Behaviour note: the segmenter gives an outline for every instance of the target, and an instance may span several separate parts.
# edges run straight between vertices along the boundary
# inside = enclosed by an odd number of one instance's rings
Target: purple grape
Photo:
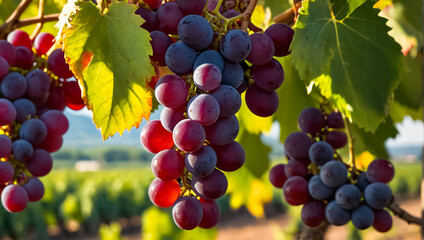
[[[366,205],[361,205],[353,211],[351,216],[352,222],[355,227],[360,230],[363,230],[368,228],[373,225],[374,220],[375,218],[374,213],[372,209]]]
[[[310,194],[314,199],[319,200],[324,200],[330,198],[334,194],[336,190],[335,188],[331,188],[324,184],[321,180],[319,176],[320,175],[315,175],[309,180],[308,189]]]
[[[222,72],[222,79],[221,84],[226,85],[233,86],[231,87],[237,88],[243,83],[244,79],[244,71],[240,64],[229,61],[225,61],[224,69]]]
[[[16,160],[26,163],[32,158],[34,151],[34,149],[31,143],[24,139],[19,139],[15,141],[14,140],[12,150],[13,148],[13,154]]]
[[[188,74],[192,72],[195,60],[198,57],[195,51],[183,42],[179,41],[180,42],[173,43],[167,50],[165,56],[165,61],[170,70],[180,76]],[[167,2],[170,3],[172,2]]]
[[[340,112],[331,112],[331,113],[327,115],[327,126],[330,128],[344,128],[344,125],[343,118]]]
[[[166,52],[169,47],[173,42],[171,38],[166,34],[160,31],[154,31],[150,33],[150,35],[152,40],[150,42],[152,46],[153,52],[153,54],[150,58],[156,65],[160,66],[164,66],[166,65],[165,60],[165,56]]]
[[[27,83],[25,77],[21,74],[17,72],[11,72],[3,78],[0,85],[2,94],[7,98],[10,100],[14,100],[19,98],[23,96],[27,90]]]
[[[34,60],[34,56],[33,52],[29,49],[23,46],[19,46],[15,48],[16,52],[16,57],[15,61],[14,66],[17,67],[27,70],[31,69],[33,66]]]
[[[27,119],[32,118],[35,116],[36,112],[36,108],[32,101],[29,100],[24,98],[20,98],[22,99],[15,100],[13,103],[14,107],[15,106],[17,114],[16,119],[19,123],[22,123],[26,121]]]
[[[325,211],[325,215],[328,222],[333,225],[337,226],[341,226],[346,224],[349,222],[351,215],[349,211],[342,208],[337,204],[335,200],[332,201],[328,203]]]
[[[281,23],[277,23],[270,26],[265,30],[265,34],[269,36],[272,40],[274,44],[275,50],[274,55],[279,57],[288,55],[290,52],[289,48],[293,37],[294,33],[293,29],[289,26],[285,24]]]
[[[286,139],[284,143],[285,152],[287,156],[288,156],[292,159],[303,162],[304,163],[308,163],[309,161],[308,154],[309,148],[310,148],[312,144],[312,140],[306,133],[300,132],[294,132],[289,135]]]
[[[376,183],[372,183],[367,186],[364,192],[364,197],[365,201],[368,205],[374,209],[382,209],[387,206],[390,202],[392,198],[392,192],[390,188],[386,184],[377,182]]]
[[[18,185],[16,185],[10,184],[12,185],[7,185],[3,190],[1,194],[1,199],[3,207],[9,212],[13,213],[18,212],[19,212],[25,209],[28,203],[29,199],[28,200],[28,195],[24,188]]]
[[[65,79],[73,77],[73,73],[72,72],[69,68],[69,66],[65,60],[64,56],[64,52],[60,49],[56,49],[52,51],[47,60],[48,64],[48,68],[57,76],[60,78],[64,78]]]
[[[312,227],[316,227],[320,225],[325,219],[325,212],[326,206],[324,202],[314,200],[308,202],[303,205],[301,212],[301,218],[302,220],[307,226]]]
[[[234,29],[227,32],[227,34],[221,39],[220,44],[220,51],[223,56],[230,61],[235,62],[239,62],[245,59],[249,54],[251,50],[251,42],[249,36],[244,32],[238,29]]]
[[[186,119],[179,122],[175,127],[173,131],[173,139],[175,144],[179,149],[187,152],[191,152],[196,151],[202,147],[204,143],[206,134],[205,135],[205,130],[202,125],[198,122],[190,119]]]
[[[271,61],[274,55],[274,45],[272,39],[265,34],[263,33],[254,33],[250,35],[249,36],[249,37],[251,41],[251,50],[249,54],[246,59],[248,61],[254,65],[263,65]]]
[[[212,96],[205,94],[200,94],[195,96],[189,101],[187,110],[188,116],[191,119],[199,122],[204,126],[209,126],[216,122],[220,114],[220,108],[219,104],[216,99]]]
[[[282,164],[278,164],[271,168],[270,172],[269,173],[269,179],[272,185],[277,188],[282,188],[284,184],[287,179],[287,177],[285,173],[285,169],[286,165]]]
[[[306,166],[300,162],[295,160],[289,160],[285,168],[285,175],[288,177],[296,176],[305,177],[308,175],[308,170]]]
[[[13,104],[9,100],[2,98],[0,98],[0,126],[7,125],[11,124],[16,118],[16,114],[17,116],[16,110]]]
[[[38,179],[40,178],[32,177],[30,178],[29,178],[27,183],[23,185],[23,187],[26,191],[28,195],[29,201],[34,202],[41,200],[44,195],[45,190],[44,187],[43,183]]]
[[[283,186],[283,192],[285,199],[287,203],[293,206],[296,206],[304,204],[310,199],[310,196],[308,190],[308,183],[306,179],[302,177],[298,176],[294,176],[287,179]]]
[[[197,50],[201,50],[206,48],[212,43],[213,37],[213,30],[211,26],[208,21],[204,17],[197,15],[188,15],[181,19],[178,25],[178,34],[181,40],[188,45],[193,48]]]
[[[12,151],[12,141],[8,136],[0,134],[0,158],[7,158],[11,155]]]
[[[0,39],[0,57],[2,57],[8,62],[9,66],[13,66],[16,58],[16,51],[14,46],[10,43],[5,40]]]
[[[218,88],[211,92],[210,93],[211,97],[212,96],[218,101],[220,109],[220,117],[229,117],[237,113],[239,110],[241,106],[241,97],[240,95],[235,88],[232,87],[227,85],[220,85]]]
[[[151,167],[152,171],[156,177],[160,179],[165,181],[169,181],[174,180],[178,178],[183,174],[184,168],[184,159],[182,155],[176,151],[172,149],[163,150],[155,155],[152,160]]]
[[[160,115],[160,120],[162,125],[167,131],[172,132],[176,124],[182,120],[185,119],[184,113],[186,112],[184,108],[176,108],[176,109],[164,107]]]
[[[4,78],[9,72],[9,67],[10,67],[8,62],[7,61],[7,60],[0,56],[0,80]]]
[[[225,145],[231,143],[237,136],[239,132],[239,123],[237,117],[233,115],[229,117],[220,117],[214,124],[205,127],[206,137],[206,138],[211,144],[218,145]]]
[[[335,131],[328,131],[326,135],[325,141],[329,143],[334,149],[338,149],[344,147],[347,143],[347,136],[345,132]]]
[[[157,26],[156,25],[156,13],[153,11],[151,11],[142,7],[140,7],[135,11],[135,15],[136,14],[143,18],[146,21],[140,26],[150,32],[156,30]]]
[[[172,213],[174,221],[179,228],[186,230],[191,230],[199,226],[203,216],[203,211],[201,203],[197,199],[193,197],[184,196],[177,199],[172,209]]]
[[[203,10],[206,5],[207,0],[199,0],[195,1],[189,0],[177,0],[177,2],[182,11],[186,14],[195,14],[199,15],[202,14]]]
[[[341,207],[348,210],[352,210],[356,208],[360,205],[361,201],[361,193],[360,191],[355,185],[351,184],[345,184],[337,189],[335,196],[335,199],[337,203]]]
[[[156,20],[161,30],[167,34],[178,34],[178,25],[181,20],[184,16],[184,14],[180,8],[177,2],[166,2],[159,7],[156,13]]]
[[[392,217],[391,217],[390,213],[384,210],[374,210],[374,214],[375,216],[373,225],[374,229],[375,229],[380,232],[385,232],[389,231],[392,227],[393,223]]]
[[[228,182],[226,176],[219,170],[215,169],[211,174],[205,177],[199,177],[193,176],[191,184],[192,188],[196,195],[206,199],[215,199],[219,198],[224,195],[227,190],[228,186]]]
[[[217,66],[213,64],[207,63],[206,63],[197,67],[194,72],[193,77],[194,84],[200,89],[206,91],[210,91],[216,89],[220,84],[222,79],[222,75],[221,72]]]
[[[31,100],[37,105],[37,103],[43,103],[47,101],[48,95],[50,88],[51,83],[48,74],[38,69],[32,71],[26,75],[27,87],[26,93],[27,97]]]
[[[250,111],[256,115],[262,117],[268,117],[272,115],[277,111],[279,104],[279,99],[277,94],[275,91],[269,92],[259,88],[256,84],[252,84],[247,90],[245,96],[246,104]]]
[[[53,161],[51,155],[46,151],[42,149],[36,149],[34,152],[32,157],[26,165],[27,168],[30,173],[35,177],[41,177],[47,175],[51,170],[53,165]]]
[[[49,110],[42,114],[40,118],[45,124],[47,128],[49,134],[56,135],[64,135],[67,131],[69,127],[69,123],[68,119],[61,111],[57,110]]]
[[[323,128],[324,128],[326,123],[324,117],[322,113],[318,108],[311,107],[303,110],[300,114],[298,120],[298,124],[301,130],[304,132],[311,134],[312,136],[316,136],[321,130]]]
[[[14,45],[15,47],[19,46],[23,46],[27,48],[28,49],[32,49],[32,42],[29,35],[24,31],[20,29],[16,29],[14,30],[8,34],[7,39],[7,41]]]
[[[320,177],[322,182],[326,185],[330,187],[335,188],[340,186],[344,184],[347,180],[348,172],[346,166],[341,162],[334,160],[332,160],[323,165],[320,172]]]
[[[155,95],[158,102],[166,107],[173,108],[178,108],[184,105],[186,101],[188,94],[189,89],[187,83],[180,77],[176,75],[165,75],[159,79],[156,85],[155,91]]]
[[[318,141],[318,142],[313,143],[309,149],[308,154],[310,160],[314,163],[319,166],[323,165],[327,162],[331,160],[334,160],[334,151],[330,144],[326,142],[322,141]]]
[[[284,71],[281,65],[277,60],[273,59],[269,62],[263,65],[252,65],[252,73],[251,75],[254,80],[256,85],[263,90],[272,92],[273,91],[280,87],[284,80]]]
[[[187,169],[193,176],[200,177],[205,177],[211,174],[215,168],[216,166],[217,161],[217,157],[214,151],[211,147],[204,145],[198,150],[194,152],[188,153],[185,158],[185,165]]]
[[[199,225],[200,228],[207,229],[214,227],[218,222],[220,218],[221,214],[221,211],[219,205],[213,200],[211,200],[200,198],[200,202],[202,206],[203,212],[203,216],[201,221]]]
[[[388,161],[384,159],[374,159],[368,166],[366,174],[367,178],[370,182],[379,182],[386,183],[390,182],[393,178],[395,173],[394,167],[391,162]]]
[[[215,145],[211,144],[210,147],[212,147],[216,153],[217,159],[216,167],[223,171],[230,172],[235,171],[241,167],[244,164],[245,160],[245,152],[241,144],[235,141],[233,141],[228,144],[224,145]]]
[[[370,183],[370,182],[367,178],[366,172],[362,172],[364,173],[361,173],[358,177],[356,185],[361,192],[363,192],[365,189]]]
[[[219,68],[221,72],[224,70],[224,60],[220,54],[220,53],[214,50],[209,49],[204,51],[198,55],[194,63],[193,70],[193,72],[199,66],[205,63],[210,63],[215,65]]]
[[[47,128],[43,121],[42,121],[38,119],[29,119],[23,123],[19,131],[19,134],[20,138],[27,140],[31,143],[36,145],[40,144],[44,141],[47,136]]]
[[[3,185],[13,180],[13,179],[15,172],[13,166],[8,162],[6,162],[0,161],[0,185]]]

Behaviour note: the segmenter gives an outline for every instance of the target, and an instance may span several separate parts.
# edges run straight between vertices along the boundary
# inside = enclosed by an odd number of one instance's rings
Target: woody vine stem
[[[44,0],[39,0],[39,11],[38,16],[24,19],[20,19],[23,13],[32,1],[33,0],[22,0],[15,10],[5,22],[0,27],[0,39],[5,39],[9,33],[18,28],[30,25],[37,24],[37,26],[31,35],[33,39],[41,30],[45,22],[58,21],[59,13],[44,15]],[[241,15],[227,20],[227,24],[239,19],[241,19],[242,24],[241,27],[243,31],[247,31],[248,28],[256,32],[262,30],[252,24],[250,20],[258,0],[250,0],[246,9]],[[392,197],[392,200],[388,207],[395,215],[409,223],[420,225],[422,225],[422,219],[411,215],[399,206]],[[301,6],[301,2],[296,0],[294,2],[294,7],[288,9],[274,18],[274,22],[293,24],[298,14],[298,10]],[[347,127],[349,141],[350,159],[355,170],[354,154],[353,149],[354,140],[348,122],[344,121]],[[218,10],[221,5],[223,0],[220,0],[216,8],[213,12],[219,17],[221,15]]]

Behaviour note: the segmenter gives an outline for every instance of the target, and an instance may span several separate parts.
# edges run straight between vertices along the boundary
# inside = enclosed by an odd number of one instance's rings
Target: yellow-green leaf
[[[155,74],[148,56],[152,54],[149,32],[139,27],[143,22],[142,18],[134,14],[136,9],[134,5],[123,2],[112,3],[105,14],[100,13],[99,9],[92,2],[76,2],[77,12],[71,16],[70,27],[63,29],[64,50],[66,59],[82,88],[84,99],[88,108],[93,111],[93,121],[101,131],[104,140],[118,132],[122,134],[124,130],[139,126],[143,118],[148,119],[152,108],[152,94],[146,87],[146,80]]]

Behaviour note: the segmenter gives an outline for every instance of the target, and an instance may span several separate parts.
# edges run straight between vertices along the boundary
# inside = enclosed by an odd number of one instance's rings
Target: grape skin
[[[203,10],[206,5],[206,0],[198,0],[194,1],[190,0],[177,0],[177,2],[182,11],[186,14],[198,14],[198,15],[202,14]]]
[[[220,51],[223,56],[230,61],[235,62],[239,62],[245,59],[249,54],[251,50],[251,43],[250,39],[246,33],[240,30],[237,29],[228,31],[226,35],[221,39],[220,44]]]
[[[34,47],[38,56],[41,56],[47,53],[49,49],[53,46],[55,38],[52,34],[44,32],[42,33],[40,33],[35,37],[34,42]]]
[[[308,153],[309,149],[312,145],[312,141],[310,137],[305,133],[301,132],[294,132],[289,135],[286,139],[284,143],[285,153],[292,159],[306,163],[309,162]]]
[[[310,199],[310,196],[308,190],[308,183],[305,178],[298,176],[294,176],[287,179],[283,186],[283,192],[286,202],[291,205],[296,206],[304,204]]]
[[[25,76],[27,84],[26,96],[37,105],[37,104],[41,104],[45,102],[47,99],[50,88],[51,83],[50,82],[50,78],[47,73],[44,72],[38,69],[32,71]]]
[[[285,175],[288,177],[296,176],[305,177],[308,175],[308,170],[301,162],[294,160],[289,160],[285,168]]]
[[[272,115],[277,111],[279,104],[279,99],[277,93],[274,91],[270,92],[262,89],[255,84],[252,84],[247,90],[245,96],[246,104],[250,111],[256,115],[262,117],[268,117]]]
[[[2,79],[0,87],[1,87],[1,92],[4,96],[10,100],[14,100],[19,98],[23,96],[27,90],[27,82],[24,76],[21,74],[17,72],[11,72]]]
[[[29,199],[28,200],[28,195],[24,188],[18,185],[16,185],[10,184],[12,185],[7,185],[3,190],[1,194],[1,199],[3,207],[9,212],[13,213],[15,212],[19,212],[25,209],[28,203]]]
[[[325,211],[326,207],[325,203],[324,203],[320,201],[309,201],[303,205],[301,212],[301,218],[302,220],[307,226],[312,227],[316,227],[320,225],[325,219]]]
[[[366,188],[364,192],[364,197],[365,201],[368,205],[374,209],[382,209],[387,206],[390,202],[392,198],[392,192],[390,188],[386,184],[377,182],[378,183],[372,183],[366,187]]]
[[[211,200],[200,198],[200,202],[202,206],[203,212],[203,216],[201,221],[199,225],[200,228],[207,229],[214,227],[218,222],[220,218],[221,214],[221,211],[219,205],[213,200]]]
[[[208,21],[204,17],[197,15],[188,15],[181,19],[178,25],[178,34],[181,40],[188,45],[193,48],[197,50],[201,50],[206,48],[212,43],[213,37],[213,30],[211,26]]]
[[[383,159],[374,159],[368,166],[366,174],[367,179],[371,182],[378,182],[387,183],[391,181],[393,179],[395,172],[393,165],[388,161]]]
[[[23,185],[23,187],[26,191],[27,192],[29,201],[34,202],[41,200],[44,195],[45,191],[43,183],[38,179],[40,178],[32,177],[28,179],[28,182]]]
[[[0,57],[2,57],[8,62],[9,66],[13,66],[16,58],[16,51],[14,46],[10,43],[5,40],[1,39],[0,40]]]
[[[222,72],[222,79],[221,84],[226,85],[232,86],[233,88],[237,88],[243,83],[244,79],[244,71],[240,64],[229,61],[225,61],[224,69]]]
[[[69,66],[66,62],[64,56],[64,52],[60,49],[54,49],[50,54],[47,60],[48,65],[48,69],[51,70],[54,74],[60,78],[64,78],[65,79],[73,77],[73,74],[69,68]]]
[[[159,120],[152,120],[145,125],[142,130],[140,134],[140,141],[142,145],[148,152],[153,153],[157,153],[163,150],[171,148],[174,145],[172,137],[172,134],[163,128]]]
[[[224,145],[215,145],[211,144],[210,147],[212,147],[214,150],[217,156],[217,162],[216,167],[223,171],[229,172],[238,170],[244,163],[245,161],[245,152],[241,144],[235,141],[232,141],[231,143]]]
[[[155,94],[156,98],[160,104],[166,107],[173,108],[178,108],[184,105],[186,101],[188,94],[188,87],[186,82],[180,77],[176,75],[165,75],[159,79],[156,85],[155,90]]]
[[[193,176],[200,177],[205,177],[211,174],[215,168],[216,166],[217,161],[217,157],[214,151],[210,146],[204,145],[198,150],[194,152],[188,153],[185,158],[185,165],[187,169]]]
[[[347,137],[346,133],[338,131],[328,131],[326,135],[326,142],[328,142],[334,149],[338,149],[344,147],[347,143]]]
[[[319,166],[323,165],[329,161],[334,159],[334,151],[330,144],[324,141],[319,141],[312,144],[308,151],[309,159],[317,165]]]
[[[69,122],[67,118],[61,111],[57,110],[49,110],[41,115],[40,119],[44,122],[47,128],[49,134],[58,135],[64,135],[67,131],[69,127]]]
[[[9,62],[8,64],[7,60],[0,56],[0,80],[4,78],[9,72]]]
[[[210,91],[216,89],[220,84],[222,79],[222,75],[221,72],[217,66],[213,64],[207,63],[206,63],[197,67],[194,72],[193,77],[194,84],[200,89],[206,91]]]
[[[320,175],[314,175],[309,181],[308,185],[308,189],[311,196],[315,199],[320,200],[324,200],[330,198],[334,194],[336,190],[335,188],[331,188],[324,184],[321,180],[319,176]]]
[[[186,112],[184,108],[176,108],[176,109],[164,107],[160,115],[160,120],[162,125],[167,131],[172,132],[176,124],[182,120],[185,119],[184,113]]]
[[[166,65],[165,60],[165,56],[166,52],[169,47],[173,42],[171,38],[166,34],[160,31],[152,31],[150,34],[152,40],[150,42],[152,46],[153,53],[151,57],[150,58],[156,65],[160,66],[164,66]]]
[[[19,137],[28,141],[33,144],[39,144],[43,142],[47,136],[47,128],[43,121],[42,121],[38,119],[29,119],[23,123],[19,131]]]
[[[209,63],[213,64],[217,66],[222,73],[224,69],[224,60],[220,54],[220,53],[214,50],[209,49],[204,51],[198,55],[194,63],[193,69],[193,73],[197,67],[205,63]]]
[[[12,165],[8,162],[6,162],[0,161],[0,185],[3,185],[9,182],[10,181],[12,181],[15,173],[15,171]]]
[[[166,2],[159,7],[156,13],[156,20],[161,30],[167,34],[178,34],[178,25],[181,20],[184,16],[184,14],[176,2]]]
[[[53,164],[53,160],[51,156],[46,150],[42,149],[35,149],[32,157],[26,164],[26,166],[29,172],[35,177],[41,177],[46,175],[52,170]]]
[[[291,51],[289,49],[294,33],[293,29],[289,26],[285,24],[281,23],[277,23],[270,26],[266,29],[264,33],[270,37],[274,43],[275,51],[274,55],[279,57],[288,55]]]
[[[12,150],[13,148],[13,154],[16,160],[26,163],[32,158],[34,151],[34,149],[31,143],[24,139],[19,139],[15,141],[14,140]]]
[[[392,227],[393,221],[391,216],[390,213],[384,210],[375,210],[374,213],[375,216],[373,224],[374,229],[375,229],[380,232],[385,232],[389,231]]]
[[[272,185],[277,188],[282,188],[284,184],[287,179],[287,177],[285,173],[285,169],[286,165],[282,164],[278,164],[271,168],[271,169],[269,173],[269,179]]]
[[[2,98],[0,98],[0,126],[7,125],[11,124],[16,118],[17,112],[16,114],[16,110],[14,106],[9,100]]]
[[[184,168],[184,158],[176,151],[172,149],[167,149],[161,151],[154,156],[151,163],[151,168],[154,175],[158,178],[162,180],[167,181],[175,180],[183,174]]]
[[[215,199],[219,198],[224,195],[227,190],[228,186],[228,182],[226,177],[219,169],[215,169],[211,174],[205,177],[199,177],[193,176],[191,186],[196,195],[206,199]]]
[[[340,186],[344,184],[347,180],[347,178],[348,174],[347,169],[344,164],[338,161],[334,160],[332,160],[323,165],[320,172],[320,177],[322,182],[326,185],[330,187],[335,188]]]
[[[36,108],[33,102],[29,100],[24,98],[20,98],[20,99],[14,101],[13,104],[15,107],[17,113],[16,120],[17,122],[21,123],[25,122],[28,118],[32,118],[35,116],[36,112]]]
[[[361,201],[361,194],[359,190],[355,185],[351,184],[345,184],[337,189],[335,196],[335,199],[337,203],[341,207],[348,210],[352,210],[357,208],[360,205]]]
[[[173,205],[177,199],[180,193],[180,186],[176,180],[168,181],[164,181],[157,178],[155,179],[154,179],[150,185],[148,190],[148,194],[150,199],[153,204],[159,207],[165,208],[169,207]]]
[[[221,117],[213,124],[209,126],[205,126],[206,138],[211,144],[218,145],[226,145],[232,142],[237,136],[239,132],[239,123],[237,117],[233,115],[229,117]]]
[[[352,212],[352,216],[351,217],[353,225],[357,228],[361,230],[363,230],[368,228],[373,225],[374,219],[374,213],[372,209],[366,205],[361,205]]]
[[[272,60],[262,65],[252,65],[252,77],[255,81],[256,85],[263,90],[271,92],[275,90],[280,87],[284,80],[284,72],[283,68],[277,60],[273,59]]]
[[[191,152],[196,151],[202,147],[205,140],[206,135],[205,130],[202,125],[198,122],[190,119],[186,119],[179,122],[175,127],[172,134],[175,145],[180,149],[187,152]]]
[[[311,134],[312,136],[316,136],[321,130],[323,128],[324,128],[326,122],[322,113],[318,108],[311,107],[303,110],[300,114],[298,120],[298,124],[301,130],[304,132]]]
[[[33,52],[27,48],[22,46],[19,46],[15,48],[16,53],[16,57],[15,61],[14,66],[17,67],[27,70],[31,69],[33,66],[34,59]]]
[[[204,126],[209,126],[216,122],[220,114],[220,109],[219,104],[214,97],[207,94],[198,94],[191,99],[188,104],[187,113],[189,118],[196,121],[200,122]]]
[[[199,226],[203,216],[203,209],[200,201],[193,197],[185,196],[178,198],[173,207],[172,212],[173,217],[174,221],[179,228],[186,230],[191,230]]]
[[[0,158],[6,158],[10,156],[12,152],[12,141],[8,136],[4,135],[0,135]]]
[[[221,85],[209,94],[212,96],[218,101],[220,109],[220,116],[223,117],[229,117],[237,113],[239,110],[241,106],[241,97],[240,95],[235,88],[232,87],[227,85]]]
[[[351,215],[349,211],[342,208],[337,204],[335,200],[333,200],[327,204],[326,211],[325,209],[325,214],[327,221],[333,225],[337,226],[341,226],[346,224],[349,222]]]
[[[166,64],[171,71],[181,76],[192,73],[195,60],[197,57],[195,50],[194,50],[186,44],[180,41],[172,44],[167,50],[165,56],[165,60]]]
[[[263,33],[254,33],[250,35],[249,36],[249,37],[251,41],[251,50],[249,54],[246,59],[248,61],[254,65],[263,65],[271,61],[273,57],[275,49],[274,50],[274,45],[272,39],[265,34]]]

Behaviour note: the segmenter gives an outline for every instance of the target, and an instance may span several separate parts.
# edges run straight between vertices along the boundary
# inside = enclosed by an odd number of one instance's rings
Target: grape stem
[[[36,27],[32,33],[30,37],[31,40],[35,40],[33,39],[38,35],[41,30],[43,26],[43,22],[39,22]],[[44,16],[44,0],[39,0],[39,11],[38,16],[39,18],[43,18]]]
[[[394,200],[394,198],[392,198],[392,200],[388,206],[388,210],[389,208],[395,215],[404,220],[410,224],[412,223],[415,224],[422,226],[424,226],[424,224],[423,219],[416,217],[413,216],[399,206]]]
[[[347,134],[349,146],[349,160],[348,164],[351,166],[352,166],[353,173],[356,177],[357,176],[359,175],[358,171],[356,167],[356,164],[354,150],[354,144],[355,140],[353,137],[351,130],[349,121],[346,120],[348,119],[344,116],[343,115],[343,119]]]
[[[242,30],[247,33],[247,31],[249,24],[251,21],[251,17],[255,8],[257,4],[258,0],[250,0],[248,5],[244,12],[242,14],[242,21],[241,30]]]
[[[279,23],[284,23],[289,25],[293,25],[298,15],[298,10],[302,5],[302,3],[301,2],[297,2],[294,6],[286,10],[282,13],[273,18],[274,22]]]

